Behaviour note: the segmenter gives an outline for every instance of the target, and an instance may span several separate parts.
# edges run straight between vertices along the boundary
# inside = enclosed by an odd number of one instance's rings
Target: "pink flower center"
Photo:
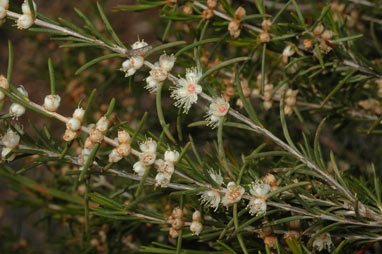
[[[223,113],[227,111],[227,110],[226,106],[220,106],[219,109],[220,112]]]
[[[192,84],[188,85],[188,89],[187,87],[188,92],[192,93],[195,92],[195,86]]]

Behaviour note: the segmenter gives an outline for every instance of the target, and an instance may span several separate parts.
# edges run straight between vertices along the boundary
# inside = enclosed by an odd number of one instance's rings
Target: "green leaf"
[[[123,55],[115,53],[113,54],[111,54],[99,57],[92,60],[88,62],[79,68],[75,73],[77,75],[79,74],[93,65],[104,60],[116,57],[123,57]]]
[[[48,67],[49,71],[50,83],[51,95],[54,95],[55,93],[55,75],[53,65],[50,57],[48,60]]]
[[[171,133],[168,127],[164,118],[162,107],[161,97],[161,93],[163,85],[163,83],[159,83],[156,93],[156,103],[157,113],[159,120],[161,126],[168,139],[172,141],[175,145],[177,143],[175,139]]]

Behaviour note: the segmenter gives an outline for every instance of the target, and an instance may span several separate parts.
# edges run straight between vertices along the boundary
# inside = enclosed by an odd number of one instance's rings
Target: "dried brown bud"
[[[205,9],[202,14],[202,18],[204,21],[207,20],[211,19],[214,15],[213,11],[210,9]]]
[[[73,131],[70,129],[66,129],[66,130],[63,136],[63,139],[68,142],[76,138],[78,134],[78,132],[74,131]]]
[[[272,24],[271,20],[267,19],[268,20],[264,20],[261,25],[263,30],[264,31],[268,32],[270,29]]]
[[[231,36],[231,37],[236,38],[238,38],[240,34],[241,30],[241,25],[239,20],[233,19],[232,19],[229,24],[228,27],[229,32]]]
[[[235,16],[237,19],[241,19],[245,17],[246,16],[246,12],[244,8],[240,6],[240,8],[239,6],[235,12]]]
[[[264,239],[264,244],[267,245],[268,245],[268,247],[273,249],[276,248],[277,237],[273,235],[269,236],[266,236]]]
[[[260,40],[262,43],[266,43],[270,41],[270,36],[268,32],[264,31],[260,33]]]
[[[187,5],[183,5],[182,8],[181,7],[183,13],[187,15],[191,15],[193,11],[192,7],[190,5],[186,4]]]
[[[216,8],[217,6],[217,0],[207,0],[207,7],[212,10]]]
[[[309,39],[305,39],[303,43],[304,45],[304,49],[307,50],[312,48],[313,46],[313,41]]]
[[[323,27],[322,23],[319,23],[313,30],[313,34],[317,36],[318,36],[323,33],[324,29],[324,25]]]

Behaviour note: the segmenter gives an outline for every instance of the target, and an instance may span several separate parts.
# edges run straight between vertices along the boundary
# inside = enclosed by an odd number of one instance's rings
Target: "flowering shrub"
[[[90,50],[94,47],[104,49],[94,59],[82,64],[73,75],[89,72],[85,79],[91,79],[97,65],[116,59],[118,66],[110,66],[114,78],[91,91],[82,91],[82,100],[71,108],[73,115],[67,118],[61,111],[66,94],[56,87],[56,74],[63,70],[49,58],[50,95],[41,95],[42,106],[28,97],[28,90],[13,83],[13,65],[17,63],[10,40],[8,71],[0,76],[0,100],[11,102],[2,104],[1,175],[20,195],[23,205],[43,209],[47,220],[59,222],[71,234],[54,243],[64,253],[119,253],[128,251],[144,253],[348,253],[356,249],[360,254],[373,247],[378,254],[382,231],[382,208],[378,154],[379,144],[369,140],[379,138],[381,121],[382,69],[380,38],[381,33],[380,7],[376,2],[359,1],[301,4],[295,1],[230,1],[226,0],[188,1],[138,1],[134,4],[115,6],[114,12],[159,12],[157,32],[162,35],[159,43],[141,39],[129,41],[130,46],[122,42],[100,3],[96,3],[97,17],[90,18],[78,9],[74,9],[85,25],[43,15],[34,1],[26,0],[20,5],[0,0],[0,18],[5,28],[15,22],[18,29],[47,34],[65,48]],[[138,101],[155,101],[155,107],[138,119],[124,119],[123,94],[111,93],[112,99],[105,105],[108,93],[101,88],[107,85],[126,88]],[[33,124],[39,117],[62,122],[64,127],[60,134],[46,126],[40,131]],[[31,126],[20,127],[19,123],[27,111],[32,111]],[[40,169],[50,171],[49,180],[29,174]],[[367,147],[350,147],[364,142],[371,142]],[[145,95],[132,92],[146,90]],[[28,133],[35,130],[35,138]]]

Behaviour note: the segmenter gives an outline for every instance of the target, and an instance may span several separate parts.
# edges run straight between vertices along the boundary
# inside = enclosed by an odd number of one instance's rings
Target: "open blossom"
[[[201,197],[201,203],[207,206],[214,208],[214,212],[215,211],[218,209],[220,201],[221,201],[221,197],[219,192],[215,190],[210,190],[202,192]]]
[[[20,137],[17,132],[16,132],[9,128],[6,133],[2,138],[1,140],[3,145],[11,149],[15,148],[19,143],[20,141]]]
[[[261,180],[257,180],[256,182],[252,183],[249,191],[252,195],[258,198],[261,198],[265,196],[271,189],[270,185],[266,183],[265,183]]]
[[[260,215],[265,213],[267,208],[266,202],[265,200],[260,198],[255,198],[257,199],[251,199],[247,207],[249,208],[249,213],[252,215]]]
[[[144,164],[140,161],[136,162],[133,166],[133,169],[135,173],[136,173],[140,176],[143,176],[146,170],[146,168]]]
[[[186,74],[186,78],[180,78],[178,83],[171,93],[171,97],[176,99],[175,106],[179,107],[183,107],[183,113],[187,113],[193,104],[197,102],[198,96],[202,91],[202,87],[198,83],[202,75],[201,71],[195,67],[190,69],[187,69]]]
[[[152,138],[148,138],[145,142],[140,143],[139,146],[142,152],[146,152],[155,153],[157,148],[157,143]]]
[[[229,182],[227,186],[227,193],[226,191],[224,198],[223,196],[222,203],[223,205],[228,207],[229,206],[240,201],[245,191],[245,190],[242,186],[238,185],[234,182]]]
[[[219,185],[221,185],[223,182],[223,178],[220,171],[215,172],[214,170],[209,170],[208,173],[213,180]]]
[[[159,66],[164,70],[167,72],[170,72],[172,69],[174,65],[176,58],[172,53],[172,55],[168,55],[165,53],[161,55],[159,59]]]
[[[330,234],[328,233],[324,233],[314,239],[313,244],[313,248],[319,251],[323,251],[321,250],[326,249],[329,251],[330,251],[332,245],[333,245]]]
[[[209,107],[209,109],[207,114],[207,118],[208,124],[206,124],[213,127],[211,128],[213,128],[217,127],[222,119],[227,113],[230,107],[229,103],[224,100],[224,98],[217,98],[213,100]]]
[[[168,161],[165,161],[161,159],[158,159],[156,165],[158,174],[157,174],[155,178],[157,186],[166,187],[170,181],[173,173],[174,173],[175,169],[173,163]]]
[[[142,55],[137,55],[130,58],[126,60],[122,63],[122,67],[120,70],[124,72],[125,72],[125,77],[128,77],[134,75],[136,71],[142,67],[144,63],[144,54],[140,54]],[[137,49],[142,48],[148,46],[148,44],[142,40],[137,40],[132,46],[131,44],[132,49]]]
[[[164,160],[171,163],[175,163],[178,160],[179,156],[179,152],[175,151],[167,150],[164,155]]]

